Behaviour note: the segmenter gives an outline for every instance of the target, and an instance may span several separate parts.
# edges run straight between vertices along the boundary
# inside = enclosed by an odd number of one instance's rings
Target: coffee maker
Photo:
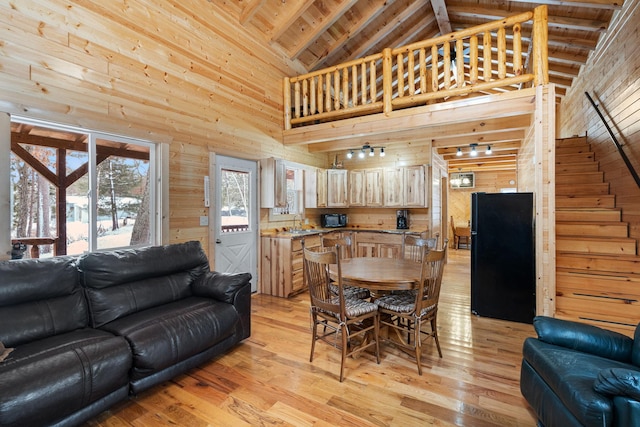
[[[397,229],[409,229],[409,223],[408,210],[397,210]]]

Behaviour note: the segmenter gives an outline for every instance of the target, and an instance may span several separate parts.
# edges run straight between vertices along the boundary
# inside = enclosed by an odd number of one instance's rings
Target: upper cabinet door
[[[365,206],[366,178],[366,174],[365,170],[350,170],[348,176],[349,174],[349,195],[350,193],[349,202],[349,206]]]
[[[384,168],[383,186],[384,207],[400,207],[404,206],[404,169],[400,167],[396,168]]]
[[[365,183],[366,187],[365,194],[365,206],[378,207],[383,206],[383,169],[369,169],[365,171]]]
[[[348,171],[343,169],[327,169],[327,207],[348,207]]]
[[[322,208],[327,207],[327,169],[317,169],[316,177],[317,177],[316,183],[317,199],[317,207]]]
[[[424,166],[420,165],[418,166],[410,166],[404,168],[405,202],[405,206],[410,207],[425,207],[425,170]]]
[[[270,158],[260,160],[261,172],[261,208],[278,208],[285,207],[287,203],[286,180],[286,169],[284,161],[280,159]]]

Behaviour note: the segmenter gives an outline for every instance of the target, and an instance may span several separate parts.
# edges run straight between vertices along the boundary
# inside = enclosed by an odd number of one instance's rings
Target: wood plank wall
[[[208,214],[203,205],[202,177],[208,174],[209,151],[250,160],[273,156],[313,165],[326,166],[326,154],[309,154],[306,147],[284,147],[282,143],[282,78],[302,71],[264,41],[249,34],[215,2],[191,2],[187,8],[179,1],[139,0],[135,2],[90,0],[80,1],[33,0],[26,2],[0,2],[0,111],[159,142],[170,143],[170,192],[169,239],[171,243],[199,239],[205,248],[209,248],[207,228],[199,225],[199,216]]]
[[[560,109],[560,137],[568,137],[574,135],[586,135],[605,175],[605,180],[610,182],[612,193],[616,193],[616,206],[622,208],[622,220],[630,223],[630,236],[640,239],[640,190],[629,173],[602,123],[583,92],[588,92],[600,107],[609,122],[619,142],[624,145],[624,150],[639,174],[640,172],[640,86],[640,33],[637,26],[640,21],[640,0],[629,0],[624,2],[623,8],[614,15],[608,31],[602,35],[595,52],[591,54],[587,63],[562,102]]]
[[[466,226],[471,218],[471,194],[475,192],[483,192],[492,193],[499,192],[504,188],[515,188],[517,185],[517,176],[516,171],[483,171],[475,173],[475,188],[449,188],[448,205],[449,216],[453,218],[456,226]],[[451,228],[448,232],[451,234]]]

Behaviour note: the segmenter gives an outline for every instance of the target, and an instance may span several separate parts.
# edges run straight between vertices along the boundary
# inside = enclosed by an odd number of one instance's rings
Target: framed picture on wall
[[[475,188],[475,177],[474,172],[465,172],[463,173],[452,173],[449,180],[451,188],[455,189],[460,188]]]

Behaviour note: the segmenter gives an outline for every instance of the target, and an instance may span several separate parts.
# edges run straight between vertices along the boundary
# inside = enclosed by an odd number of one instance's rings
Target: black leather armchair
[[[525,339],[521,375],[521,392],[537,414],[539,425],[547,427],[598,426],[640,427],[640,324],[635,330],[635,340],[621,334],[580,323],[545,317],[536,317],[533,325],[539,337]]]

